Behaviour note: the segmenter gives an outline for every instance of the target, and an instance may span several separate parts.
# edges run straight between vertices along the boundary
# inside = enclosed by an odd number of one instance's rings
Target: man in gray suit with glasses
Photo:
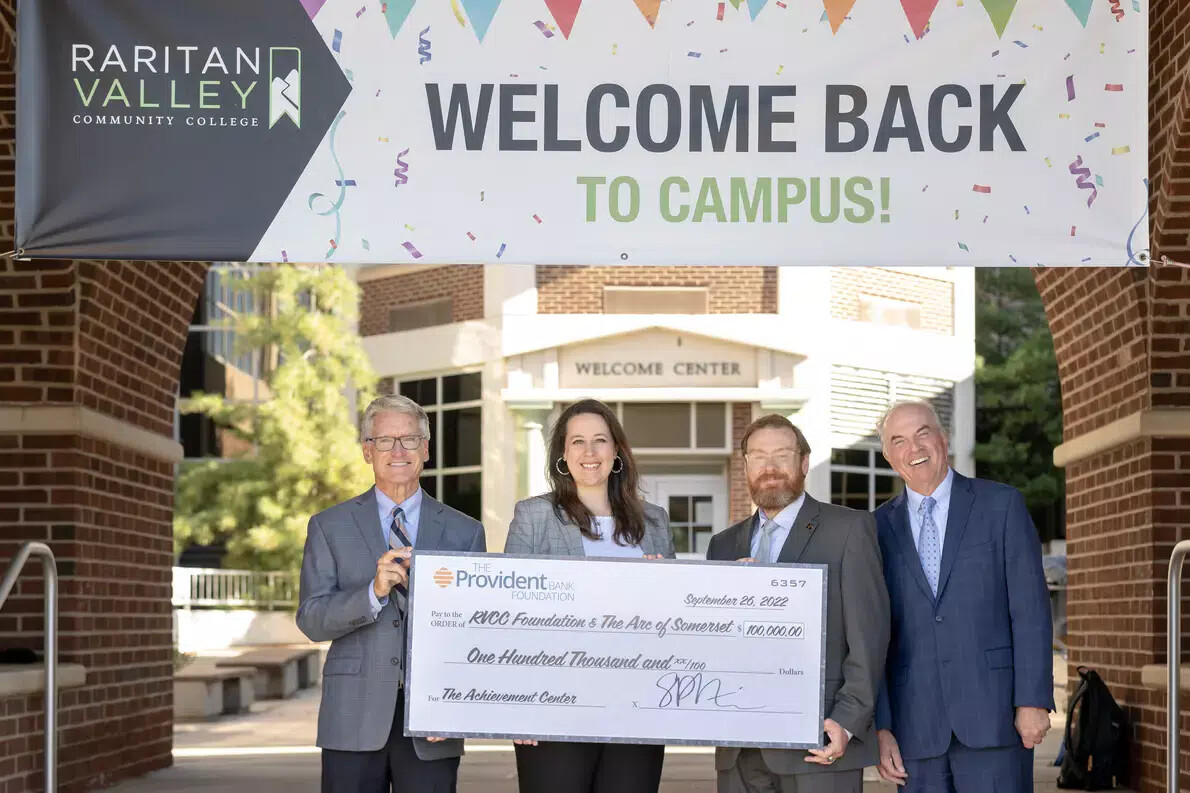
[[[361,422],[363,457],[373,468],[376,484],[366,492],[311,517],[304,550],[297,625],[313,641],[332,641],[323,670],[317,741],[322,750],[322,792],[336,793],[454,793],[458,770],[463,740],[409,738],[403,734],[406,600],[409,568],[414,550],[487,551],[482,524],[434,499],[420,489],[420,475],[429,456],[429,420],[420,406],[401,395],[377,397],[366,409]]]

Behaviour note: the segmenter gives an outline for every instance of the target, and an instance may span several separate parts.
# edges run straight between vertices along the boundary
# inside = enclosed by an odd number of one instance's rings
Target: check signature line
[[[474,663],[467,661],[446,661],[445,664],[452,665],[482,666],[495,667],[526,667],[546,669],[576,669],[606,671],[639,671],[656,672],[656,669],[613,667],[587,667],[563,665],[521,664],[497,663],[490,664]],[[767,671],[735,670],[697,670],[697,671],[710,674],[740,674],[763,675],[774,675],[778,673]],[[695,670],[680,670],[690,672]]]
[[[633,708],[645,710],[660,710],[678,713],[692,711],[712,712],[721,714],[734,712],[725,708],[711,708],[689,707],[683,706],[679,708],[671,707],[639,706]],[[778,711],[757,709],[735,710],[738,713],[752,713],[780,715],[806,715],[802,712],[794,711]]]

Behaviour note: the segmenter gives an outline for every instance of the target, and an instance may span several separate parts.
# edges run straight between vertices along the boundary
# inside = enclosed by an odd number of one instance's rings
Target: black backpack
[[[1078,667],[1081,681],[1068,707],[1063,748],[1064,752],[1057,784],[1059,788],[1093,791],[1111,789],[1128,783],[1129,746],[1129,727],[1126,712],[1116,703],[1107,686],[1098,673],[1085,667]]]

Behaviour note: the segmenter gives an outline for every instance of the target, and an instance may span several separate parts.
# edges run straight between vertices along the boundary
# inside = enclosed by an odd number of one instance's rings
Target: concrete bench
[[[255,671],[255,692],[258,699],[282,699],[290,697],[299,689],[310,687],[318,680],[320,655],[318,648],[290,648],[278,647],[249,650],[235,657],[218,659],[215,663],[217,667],[252,667]]]
[[[207,720],[223,715],[247,712],[255,699],[255,669],[247,667],[213,667],[204,665],[185,667],[174,672],[174,703],[175,719],[180,721]]]

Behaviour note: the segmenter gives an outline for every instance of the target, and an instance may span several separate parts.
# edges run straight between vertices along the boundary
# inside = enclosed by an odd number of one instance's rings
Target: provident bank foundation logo
[[[302,111],[302,49],[294,46],[217,46],[167,45],[97,46],[85,43],[71,43],[69,54],[72,80],[77,102],[71,121],[80,126],[150,126],[212,128],[272,128],[283,122],[300,130]]]
[[[510,599],[519,600],[550,600],[573,601],[575,597],[573,581],[561,580],[543,574],[527,575],[516,571],[492,570],[492,563],[476,562],[471,569],[459,569],[453,570],[443,567],[434,572],[434,581],[441,589],[453,585],[458,588],[483,589],[507,592]]]

